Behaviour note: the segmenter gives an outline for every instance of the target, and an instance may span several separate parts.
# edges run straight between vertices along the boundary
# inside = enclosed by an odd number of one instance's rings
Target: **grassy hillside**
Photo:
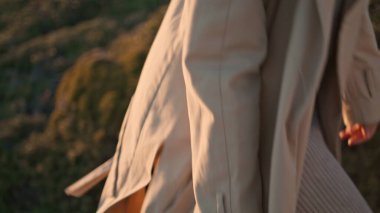
[[[120,0],[59,0],[55,1],[31,0],[0,0],[0,197],[0,212],[95,212],[102,185],[98,186],[88,194],[79,199],[65,196],[62,189],[113,155],[120,125],[130,98],[136,85],[143,62],[165,11],[165,0],[129,0],[128,2]],[[377,166],[380,162],[380,134],[373,141],[358,148],[344,148],[344,166],[367,199],[373,209],[380,213],[380,171]],[[380,35],[380,0],[373,0],[370,9],[379,41]]]
[[[143,20],[150,11],[161,4],[165,0],[133,0],[126,2],[119,0],[75,0],[40,1],[14,0],[0,0],[0,99],[4,101],[0,102],[0,119],[5,119],[21,113],[28,114],[39,112],[46,113],[51,112],[54,91],[64,71],[83,53],[95,47],[104,47],[121,32],[128,30],[137,23]]]
[[[63,192],[66,186],[111,156],[114,151],[119,128],[131,95],[135,87],[142,64],[166,8],[156,9],[165,1],[129,1],[127,5],[122,1],[108,1],[94,11],[87,5],[94,1],[67,1],[69,3],[78,2],[70,12],[81,16],[72,17],[72,21],[64,20],[55,22],[43,31],[34,34],[21,25],[14,31],[9,27],[24,15],[35,25],[43,25],[44,15],[36,12],[35,1],[0,1],[0,24],[0,158],[0,212],[94,212],[100,195],[100,186],[81,199],[67,197]],[[66,19],[67,12],[60,7],[52,7],[51,2],[37,1],[51,14]],[[13,20],[6,18],[12,16],[17,18]],[[66,1],[57,1],[62,5]]]

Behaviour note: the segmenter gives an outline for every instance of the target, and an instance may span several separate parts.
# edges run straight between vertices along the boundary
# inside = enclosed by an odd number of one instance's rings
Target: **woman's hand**
[[[341,140],[348,140],[348,146],[360,145],[361,144],[371,139],[374,135],[376,131],[378,124],[368,125],[364,125],[356,123],[356,124],[350,126],[346,126],[345,130],[340,131],[339,136]]]

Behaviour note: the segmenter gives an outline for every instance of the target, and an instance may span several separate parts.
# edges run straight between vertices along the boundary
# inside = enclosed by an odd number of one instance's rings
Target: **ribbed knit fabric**
[[[372,212],[368,205],[356,187],[337,160],[333,156],[326,146],[317,120],[315,115],[313,121],[309,138],[309,142],[305,156],[303,171],[297,207],[297,212],[302,213],[368,213]]]

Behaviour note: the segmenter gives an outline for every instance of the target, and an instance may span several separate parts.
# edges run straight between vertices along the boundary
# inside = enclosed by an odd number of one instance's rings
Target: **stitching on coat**
[[[224,140],[225,149],[225,153],[227,160],[228,179],[229,187],[229,197],[228,201],[230,205],[230,212],[232,212],[232,204],[231,191],[232,187],[231,178],[230,161],[228,153],[228,146],[226,132],[224,116],[223,98],[221,85],[222,83],[221,79],[222,77],[222,67],[224,56],[223,52],[222,52],[225,47],[226,43],[227,31],[229,18],[230,16],[231,4],[232,4],[231,0],[229,0],[228,5],[227,13],[225,18],[225,22],[224,31],[222,37],[222,44],[221,48],[220,61],[218,70],[219,92],[220,96],[221,112]]]

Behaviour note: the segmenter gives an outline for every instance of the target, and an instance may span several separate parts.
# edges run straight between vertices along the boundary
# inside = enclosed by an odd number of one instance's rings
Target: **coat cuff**
[[[359,99],[355,100],[352,100],[351,103],[346,100],[342,100],[342,110],[343,118],[345,125],[352,125],[356,123],[365,124],[375,124],[379,122],[380,120],[380,100],[370,99]]]

